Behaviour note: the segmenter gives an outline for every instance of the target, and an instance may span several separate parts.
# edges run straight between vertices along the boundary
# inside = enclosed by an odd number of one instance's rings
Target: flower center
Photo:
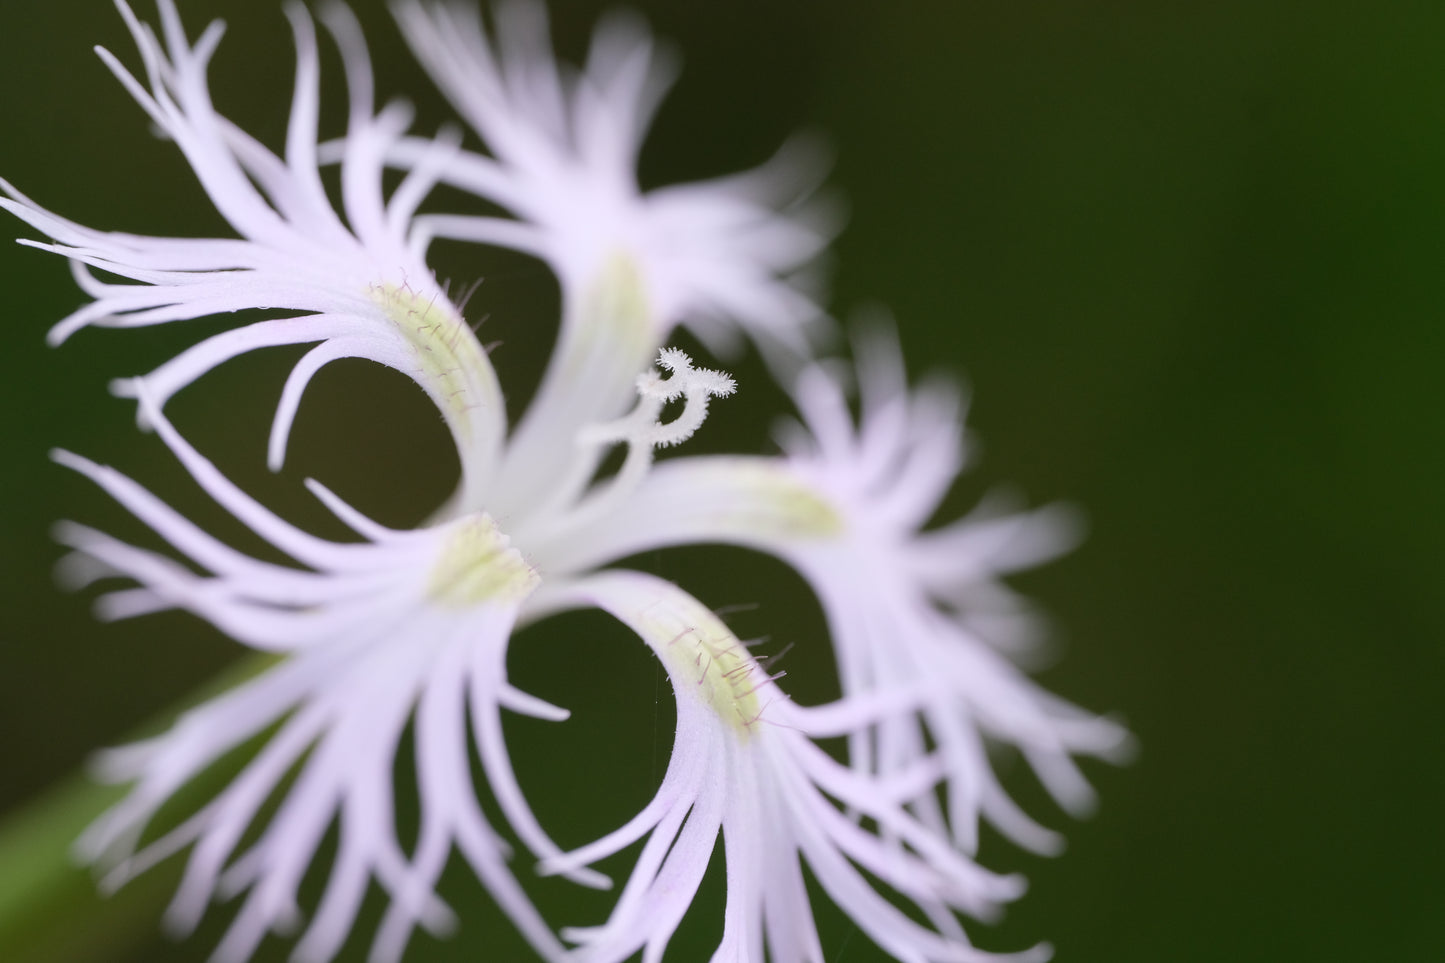
[[[441,604],[458,608],[471,607],[489,602],[517,603],[533,591],[540,582],[540,577],[517,549],[511,547],[510,540],[486,513],[478,513],[457,521],[430,575],[428,586],[428,597]]]

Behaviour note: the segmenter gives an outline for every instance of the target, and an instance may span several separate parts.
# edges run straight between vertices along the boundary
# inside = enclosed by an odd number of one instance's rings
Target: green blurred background
[[[1016,581],[1051,614],[1059,659],[1042,674],[1051,687],[1091,708],[1121,712],[1139,735],[1143,753],[1131,768],[1090,767],[1104,801],[1095,819],[1071,825],[1018,770],[1009,783],[1072,842],[1064,858],[1036,859],[988,838],[986,862],[1027,872],[1034,888],[999,927],[971,927],[981,946],[1008,950],[1048,938],[1064,961],[1436,960],[1445,887],[1441,710],[1445,500],[1442,258],[1445,242],[1445,5],[1324,5],[1265,0],[1194,4],[1004,0],[895,4],[777,0],[706,4],[657,0],[640,8],[685,54],[683,78],[662,113],[643,168],[649,183],[709,175],[758,162],[795,129],[822,131],[837,152],[831,183],[850,211],[835,250],[832,307],[840,316],[876,302],[895,310],[915,370],[938,366],[968,379],[983,458],[953,499],[957,510],[1004,484],[1039,502],[1065,498],[1087,511],[1091,536],[1074,556]],[[106,626],[52,583],[51,521],[71,517],[144,542],[147,535],[93,487],[47,462],[46,449],[63,445],[128,471],[245,549],[259,546],[202,499],[105,387],[109,377],[144,372],[217,323],[135,332],[84,331],[59,351],[45,348],[44,331],[83,300],[59,259],[15,247],[0,254],[10,344],[0,357],[0,637],[0,810],[35,815],[38,795],[74,773],[90,751],[147,727],[239,651],[197,620],[173,614]],[[0,173],[55,210],[97,227],[183,236],[221,229],[186,170],[89,51],[96,42],[139,62],[109,4],[0,0]],[[302,410],[287,471],[271,477],[262,464],[269,411],[293,352],[234,361],[176,400],[175,420],[231,474],[293,520],[336,534],[297,484],[313,474],[385,522],[415,523],[448,491],[456,468],[440,426],[410,384],[359,362],[324,372]],[[668,686],[640,646],[603,620],[574,616],[525,635],[511,666],[522,683],[575,709],[572,725],[509,727],[522,782],[564,846],[614,827],[649,796],[670,745]],[[786,570],[733,550],[684,550],[642,560],[717,605],[757,601],[738,630],[798,643],[789,682],[805,701],[832,692],[816,606]],[[268,2],[185,2],[192,35],[213,15],[232,23],[211,75],[218,106],[275,145],[283,132],[293,59],[283,16]],[[78,872],[62,879],[90,921],[35,937],[27,960],[171,961],[205,958],[231,912],[221,906],[192,941],[167,943],[155,923],[174,868],[128,890],[99,915]],[[557,293],[537,264],[485,252],[443,251],[444,273],[486,280],[473,302],[504,342],[497,360],[518,403],[546,353]],[[525,950],[460,866],[442,890],[465,917],[456,940],[415,939],[409,960],[527,959]],[[730,361],[743,393],[720,407],[692,450],[766,450],[768,424],[782,404],[754,357]],[[376,2],[360,8],[385,93],[411,96],[427,129],[448,117]],[[722,885],[712,878],[669,959],[702,960],[718,936]],[[607,904],[555,884],[533,887],[550,920],[597,922]],[[880,954],[834,910],[820,909],[829,961],[877,960]],[[559,42],[577,55],[602,4],[557,9]],[[0,903],[18,899],[19,862],[0,866]],[[343,958],[362,959],[372,927],[363,921]],[[259,959],[284,960],[288,944],[270,940]],[[327,51],[333,105],[341,88]]]

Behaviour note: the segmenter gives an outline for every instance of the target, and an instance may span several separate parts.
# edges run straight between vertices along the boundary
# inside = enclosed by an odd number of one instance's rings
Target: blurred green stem
[[[101,897],[90,872],[71,859],[70,848],[85,827],[124,794],[121,788],[97,785],[80,775],[67,780],[0,823],[0,959],[17,963],[61,963],[102,958],[101,947],[113,949],[134,942],[153,928],[169,888],[175,884],[174,867],[142,877],[110,898]]]
[[[72,859],[71,848],[84,829],[126,793],[126,787],[100,785],[77,773],[0,822],[0,961],[7,963],[65,963],[116,958],[119,951],[148,937],[157,928],[161,909],[179,879],[179,862],[172,860],[128,883],[110,898],[99,894],[92,872]],[[187,708],[256,675],[275,662],[274,656],[246,658],[218,675],[160,718],[167,724]],[[186,811],[193,811],[195,802],[211,797],[245,760],[227,760],[225,764],[212,767],[179,792],[174,800]],[[159,724],[145,728],[151,732],[164,727]]]

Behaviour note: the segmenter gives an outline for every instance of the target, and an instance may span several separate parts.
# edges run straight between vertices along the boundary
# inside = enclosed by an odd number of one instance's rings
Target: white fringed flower
[[[311,18],[299,2],[287,6],[297,49],[297,73],[284,154],[281,158],[216,112],[207,89],[206,70],[224,29],[214,21],[193,46],[187,41],[172,0],[158,0],[165,44],[120,0],[116,0],[145,65],[147,86],[142,85],[106,50],[99,54],[160,130],[179,147],[216,209],[238,234],[238,238],[161,238],[92,230],[52,214],[0,180],[0,205],[54,239],[54,243],[21,242],[70,257],[78,284],[95,299],[53,327],[50,341],[59,343],[84,326],[138,327],[262,307],[306,313],[248,324],[207,338],[149,374],[144,381],[159,404],[214,367],[241,354],[263,347],[321,342],[298,362],[285,385],[274,422],[268,457],[273,470],[282,464],[288,433],[304,388],[318,369],[337,358],[364,357],[403,371],[428,393],[447,422],[462,461],[462,489],[478,497],[494,465],[506,422],[499,388],[486,354],[423,260],[421,247],[411,236],[413,215],[456,152],[455,142],[429,141],[409,175],[387,198],[383,193],[384,158],[409,125],[410,109],[397,102],[374,114],[371,71],[361,30],[345,6],[329,5],[322,14],[343,55],[350,95],[349,125],[340,159],[344,222],[326,196],[318,166],[319,66]],[[91,268],[139,283],[113,283],[94,276]],[[116,383],[117,393],[130,394],[131,379]]]
[[[980,814],[1019,844],[1039,852],[1056,852],[1063,841],[1026,815],[1000,786],[987,756],[988,740],[1018,747],[1058,803],[1077,814],[1087,813],[1094,795],[1071,757],[1087,754],[1117,760],[1130,752],[1129,734],[1117,723],[1086,712],[1036,686],[1002,654],[1029,621],[1000,582],[1000,576],[1048,559],[1069,545],[1074,527],[1068,513],[1056,508],[996,517],[987,513],[923,531],[963,465],[961,410],[956,388],[941,381],[910,392],[895,341],[881,335],[859,343],[862,418],[856,428],[843,385],[822,366],[804,372],[794,393],[805,422],[782,432],[785,458],[719,456],[675,460],[659,466],[630,500],[580,535],[572,551],[590,559],[684,543],[727,542],[775,554],[803,574],[818,594],[829,623],[845,696],[924,686],[917,715],[896,715],[850,737],[850,760],[856,769],[886,777],[912,770],[936,743],[947,786],[947,813],[929,786],[912,801],[915,812],[933,828],[950,831],[965,851],[975,851]]]
[[[878,944],[897,959],[921,963],[1047,960],[1048,947],[1005,956],[972,949],[952,912],[958,910],[985,919],[1023,892],[1023,880],[984,871],[904,810],[899,799],[935,783],[939,768],[927,757],[885,782],[861,776],[829,757],[811,739],[865,731],[877,716],[896,713],[909,693],[898,689],[881,699],[848,701],[809,709],[791,703],[744,646],[709,609],[679,589],[652,576],[618,570],[540,591],[541,605],[598,607],[631,627],[662,661],[675,690],[678,720],[672,759],[656,796],[638,815],[616,831],[565,856],[543,861],[544,871],[575,870],[649,837],[609,920],[600,927],[563,930],[577,944],[576,963],[621,963],[641,949],[643,963],[658,963],[697,890],[721,832],[725,848],[727,891],[724,933],[713,963],[823,960],[801,866],[806,863],[824,891]],[[938,929],[916,923],[874,888],[859,867],[927,913]],[[838,804],[873,821],[876,833],[845,817]]]
[[[341,949],[373,880],[390,896],[371,959],[397,960],[416,926],[443,933],[456,922],[433,888],[455,847],[539,955],[572,963],[659,961],[723,836],[728,880],[725,928],[715,961],[798,963],[822,959],[802,869],[883,949],[909,963],[1043,959],[1046,947],[1001,957],[973,948],[956,914],[986,919],[1022,892],[1021,880],[984,871],[971,858],[981,816],[1024,845],[1050,851],[1058,839],[1022,813],[1003,790],[985,754],[990,741],[1018,747],[1060,803],[1078,811],[1092,799],[1073,758],[1123,750],[1124,730],[1042,691],[1008,660],[1010,634],[1026,621],[1000,577],[1056,553],[1069,539],[1053,510],[925,527],[962,466],[960,410],[952,388],[908,389],[896,346],[876,340],[857,350],[864,397],[856,424],[841,383],[821,365],[804,369],[794,391],[804,421],[784,437],[784,456],[654,459],[656,450],[687,440],[734,381],[662,345],[679,324],[713,345],[742,330],[761,346],[806,359],[816,307],[794,282],[830,233],[807,211],[775,210],[789,180],[778,166],[731,179],[641,192],[636,155],[669,73],[643,29],[617,20],[598,30],[585,69],[570,74],[551,59],[542,7],[518,0],[497,10],[495,37],[470,12],[402,0],[396,14],[414,50],[492,154],[464,152],[454,138],[408,139],[405,108],[374,109],[369,61],[355,20],[337,5],[322,14],[342,53],[351,99],[346,138],[318,146],[319,61],[311,19],[300,5],[288,6],[299,60],[285,148],[279,157],[214,111],[204,76],[221,26],[188,43],[171,0],[160,0],[163,41],[119,4],[145,64],[145,84],[101,54],[162,132],[176,143],[237,238],[173,239],[94,231],[51,214],[0,181],[1,205],[49,236],[93,301],[54,327],[55,342],[84,326],[135,327],[258,308],[286,314],[210,336],[144,377],[116,382],[204,491],[292,563],[263,562],[224,545],[123,475],[67,452],[55,457],[95,481],[187,559],[188,565],[74,524],[60,526],[72,582],[119,576],[139,583],[101,597],[101,614],[118,619],[170,608],[190,611],[273,661],[261,674],[183,715],[169,732],[104,756],[103,774],[135,786],[81,841],[116,886],[165,856],[189,847],[186,875],[168,916],[178,930],[193,928],[212,898],[246,893],[216,959],[245,961],[267,932],[300,925],[297,889],[329,828],[338,828],[336,860],[295,953],[299,961],[328,961]],[[436,403],[459,450],[458,494],[421,529],[382,528],[312,481],[307,484],[359,539],[338,544],[300,531],[240,491],[175,431],[161,410],[174,393],[226,360],[263,346],[315,344],[288,376],[275,416],[268,461],[278,468],[301,396],[314,373],[333,358],[364,357],[403,371]],[[567,714],[508,684],[505,658],[516,625],[579,606],[602,608],[632,628],[665,665],[679,700],[674,756],[655,799],[622,829],[567,855],[533,817],[502,740],[502,709],[559,721]],[[773,553],[796,567],[820,595],[834,639],[844,698],[826,707],[796,707],[720,621],[689,594],[657,577],[603,568],[639,551],[688,542],[731,542]],[[541,257],[558,275],[564,300],[556,349],[533,402],[511,430],[489,358],[423,260],[435,237],[506,246]],[[483,817],[469,763],[472,742],[507,825],[549,873],[604,886],[590,863],[648,838],[608,920],[557,937],[514,878],[508,845]],[[148,838],[161,806],[216,761],[258,746],[237,777],[179,827]],[[397,840],[392,779],[398,741],[413,718],[420,828],[410,849]],[[417,213],[442,181],[477,193],[513,218]],[[342,214],[327,200],[319,165],[339,163]],[[831,759],[813,740],[846,736],[847,764]],[[616,473],[598,476],[606,454],[620,444],[626,452]],[[382,188],[387,164],[407,171],[394,191]]]

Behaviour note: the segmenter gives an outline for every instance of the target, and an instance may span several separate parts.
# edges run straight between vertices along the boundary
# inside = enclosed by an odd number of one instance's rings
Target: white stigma
[[[624,442],[649,448],[664,447],[679,444],[692,436],[705,420],[710,398],[728,396],[736,391],[736,381],[726,373],[706,368],[695,368],[690,357],[678,348],[664,348],[659,353],[657,365],[669,374],[665,377],[655,369],[639,375],[636,384],[640,399],[633,411],[622,419],[588,428],[582,434],[582,441],[597,443]],[[681,398],[685,407],[673,420],[664,422],[661,417],[665,405]]]
[[[523,529],[527,544],[541,550],[546,540],[559,538],[600,517],[635,490],[650,471],[655,448],[677,445],[691,437],[706,419],[710,398],[734,394],[737,385],[731,376],[721,371],[694,367],[690,357],[678,348],[663,348],[656,363],[666,374],[654,369],[639,375],[635,383],[639,398],[633,410],[622,418],[581,428],[575,438],[580,448],[569,479],[558,486],[553,502],[531,517],[540,520],[541,531]],[[626,456],[616,475],[599,482],[592,482],[602,450],[617,443],[627,446]],[[683,409],[671,420],[663,421],[664,406],[682,399]]]

